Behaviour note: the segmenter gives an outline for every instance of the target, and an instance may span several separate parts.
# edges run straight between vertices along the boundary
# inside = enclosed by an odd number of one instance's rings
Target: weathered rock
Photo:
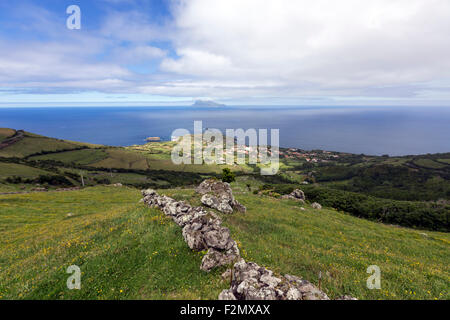
[[[180,213],[173,217],[174,222],[181,227],[183,227],[187,224],[188,224],[193,220],[199,217],[204,216],[208,214],[207,210],[206,212],[202,207],[191,207],[187,212],[183,212],[184,209],[180,208],[179,210],[181,211]],[[217,216],[216,219],[220,219]],[[213,213],[208,213],[211,214]]]
[[[206,206],[213,208],[221,212],[228,214],[232,213],[234,208],[235,209],[240,212],[245,212],[247,208],[234,199],[230,185],[227,183],[212,179],[206,179],[196,188],[196,192],[202,194],[201,202]]]
[[[275,288],[282,280],[279,278],[275,277],[270,274],[263,274],[260,279],[261,282],[265,284],[269,287],[271,288]]]
[[[286,293],[286,300],[302,300],[302,295],[301,291],[298,288],[292,287],[291,288],[290,287]]]
[[[236,298],[230,289],[226,290],[223,290],[219,295],[218,299],[221,300],[237,300]]]
[[[227,269],[226,271],[222,273],[221,278],[222,276],[222,280],[227,281],[229,281],[231,277],[232,273],[232,270],[231,269]]]
[[[306,199],[305,195],[303,191],[298,189],[296,189],[291,192],[291,194],[292,196],[297,199],[304,200]]]
[[[142,190],[142,194],[144,197],[148,196],[152,196],[157,195],[156,191],[152,189],[145,189],[147,190]]]
[[[191,206],[187,203],[183,201],[179,202],[178,203],[177,208],[176,210],[177,214],[184,214],[188,212],[191,208]]]
[[[314,209],[321,210],[322,208],[322,207],[319,203],[315,202],[311,204],[311,207]]]
[[[236,200],[234,200],[232,204],[232,208],[236,210],[241,213],[245,213],[246,211],[246,207],[240,203]]]
[[[208,271],[215,267],[231,264],[240,258],[239,250],[235,242],[230,249],[224,251],[220,251],[213,248],[209,248],[207,254],[203,257],[202,262],[200,268],[201,270]]]
[[[225,195],[229,198],[233,197],[231,188],[229,184],[230,183],[228,183],[213,179],[207,179],[202,182],[195,190],[196,192],[201,194],[212,193],[217,196]]]
[[[286,275],[283,277],[277,277],[273,275],[273,272],[252,262],[246,262],[242,259],[233,266],[233,278],[230,290],[225,290],[219,295],[219,299],[229,298],[233,296],[239,300],[325,300],[329,300],[327,295],[309,282],[294,276]]]
[[[280,198],[285,199],[286,199],[298,201],[304,203],[306,198],[303,191],[298,189],[296,189],[291,192],[291,193],[287,195],[284,195]]]
[[[202,204],[203,204],[208,207],[213,208],[219,211],[224,213],[229,214],[233,212],[233,209],[227,200],[220,201],[216,196],[209,194],[204,194],[201,199]]]
[[[207,250],[207,246],[203,240],[202,232],[190,227],[193,225],[186,225],[183,229],[182,233],[184,238],[190,249],[197,251]]]
[[[218,207],[212,207],[223,213],[230,214],[233,212],[233,209],[228,202],[229,201],[222,201],[216,206]]]
[[[295,276],[286,274],[284,277],[290,284],[295,286],[296,289],[298,289],[302,296],[302,300],[329,300],[328,296],[308,281]]]
[[[213,248],[218,249],[227,250],[232,246],[230,234],[228,228],[223,227],[219,227],[217,228],[216,228],[205,231],[203,235],[205,242],[209,248]]]
[[[201,198],[201,203],[209,207],[217,207],[219,204],[219,200],[214,196],[210,194],[204,194]]]
[[[177,209],[178,203],[174,201],[167,203],[163,208],[163,212],[168,216],[176,216],[177,214]]]

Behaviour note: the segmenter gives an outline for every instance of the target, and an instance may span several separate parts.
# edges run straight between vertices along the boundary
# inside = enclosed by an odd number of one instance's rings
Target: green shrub
[[[95,182],[99,184],[103,184],[107,185],[111,184],[111,183],[110,179],[106,178],[94,178],[94,181],[97,181]]]
[[[445,203],[439,204],[435,203],[423,202],[403,201],[378,198],[362,194],[320,187],[310,186],[303,186],[302,188],[308,200],[318,202],[325,206],[332,207],[339,210],[342,210],[356,216],[372,220],[414,228],[420,228],[439,231],[450,232],[449,220],[450,216],[450,205]]]
[[[23,182],[22,178],[18,176],[11,176],[13,177],[9,177],[4,180],[8,183],[17,184],[19,184]]]
[[[228,168],[224,168],[222,171],[221,181],[222,180],[224,182],[230,183],[235,181],[235,174]]]
[[[73,183],[64,176],[60,175],[40,175],[36,180],[37,183],[42,184],[46,184],[54,186],[73,186]]]
[[[276,192],[273,192],[272,191],[271,196],[276,198],[280,198],[282,196],[280,194]]]
[[[300,188],[296,185],[292,184],[265,184],[259,188],[261,189],[259,190],[270,190],[281,195],[284,195],[289,194],[295,189]]]

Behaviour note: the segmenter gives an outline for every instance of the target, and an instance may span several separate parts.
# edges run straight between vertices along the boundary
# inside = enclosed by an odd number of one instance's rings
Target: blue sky
[[[263,6],[259,0],[172,0],[93,0],[89,1],[61,0],[18,0],[0,2],[0,106],[133,106],[188,105],[197,99],[210,99],[232,105],[373,105],[450,106],[450,2],[446,0],[375,0],[369,3],[356,0],[334,1],[330,0],[266,1]],[[69,30],[66,26],[66,7],[77,4],[81,11],[81,30]]]

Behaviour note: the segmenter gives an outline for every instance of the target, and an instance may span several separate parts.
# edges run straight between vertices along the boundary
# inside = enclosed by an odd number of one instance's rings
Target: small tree
[[[228,168],[224,168],[222,171],[222,175],[221,179],[223,182],[227,182],[230,183],[235,181],[235,174]]]

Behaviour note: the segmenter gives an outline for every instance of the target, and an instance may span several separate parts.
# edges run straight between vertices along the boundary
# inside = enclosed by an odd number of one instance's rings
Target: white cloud
[[[177,55],[181,55],[182,59],[176,60],[168,58],[162,61],[161,67],[166,71],[186,74],[207,76],[212,74],[212,73],[219,77],[226,71],[229,73],[233,63],[227,57],[196,49],[192,49],[187,47],[188,48],[183,48],[177,51]]]
[[[411,103],[449,103],[448,86],[450,79],[450,2],[446,0],[294,0],[244,0],[174,0],[171,5],[173,21],[154,22],[148,12],[138,11],[120,12],[108,11],[101,20],[99,30],[84,30],[69,33],[59,25],[59,19],[43,9],[29,10],[29,28],[35,27],[42,39],[9,41],[0,37],[0,87],[6,87],[10,90],[57,92],[98,91],[106,93],[137,93],[178,97],[207,97],[230,101],[262,101],[300,103],[307,101],[362,101],[387,101]],[[138,74],[128,66],[152,64],[150,71],[159,60],[161,68],[152,74]],[[105,0],[105,2],[121,2],[121,0]],[[131,4],[133,0],[123,0]]]
[[[374,90],[381,87],[402,87],[401,95],[409,89],[412,95],[422,88],[416,84],[450,77],[450,2],[446,0],[376,0],[370,1],[348,0],[337,1],[329,0],[266,1],[252,0],[241,1],[237,0],[191,0],[178,2],[175,8],[175,21],[177,29],[174,40],[179,58],[165,60],[162,65],[163,70],[191,77],[201,77],[202,81],[227,78],[242,81],[261,82],[261,88],[267,80],[283,82],[283,93],[300,97],[306,94],[330,95],[380,94],[383,90]],[[269,88],[266,92],[269,96],[277,93]],[[237,91],[235,95],[240,96],[247,92]]]
[[[130,47],[121,47],[113,49],[113,52],[111,53],[113,60],[122,65],[126,64],[130,64],[139,63],[151,60],[165,57],[167,53],[163,50],[157,47],[145,45],[138,45]]]
[[[0,57],[0,82],[9,83],[17,83],[21,84],[32,81],[49,82],[72,80],[76,80],[80,81],[84,80],[118,78],[131,75],[129,71],[119,66],[105,62],[98,62],[88,61],[86,58],[95,53],[101,53],[94,49],[95,44],[88,41],[83,42],[51,43],[28,42],[26,45],[22,44],[0,43],[0,49],[3,53]]]

